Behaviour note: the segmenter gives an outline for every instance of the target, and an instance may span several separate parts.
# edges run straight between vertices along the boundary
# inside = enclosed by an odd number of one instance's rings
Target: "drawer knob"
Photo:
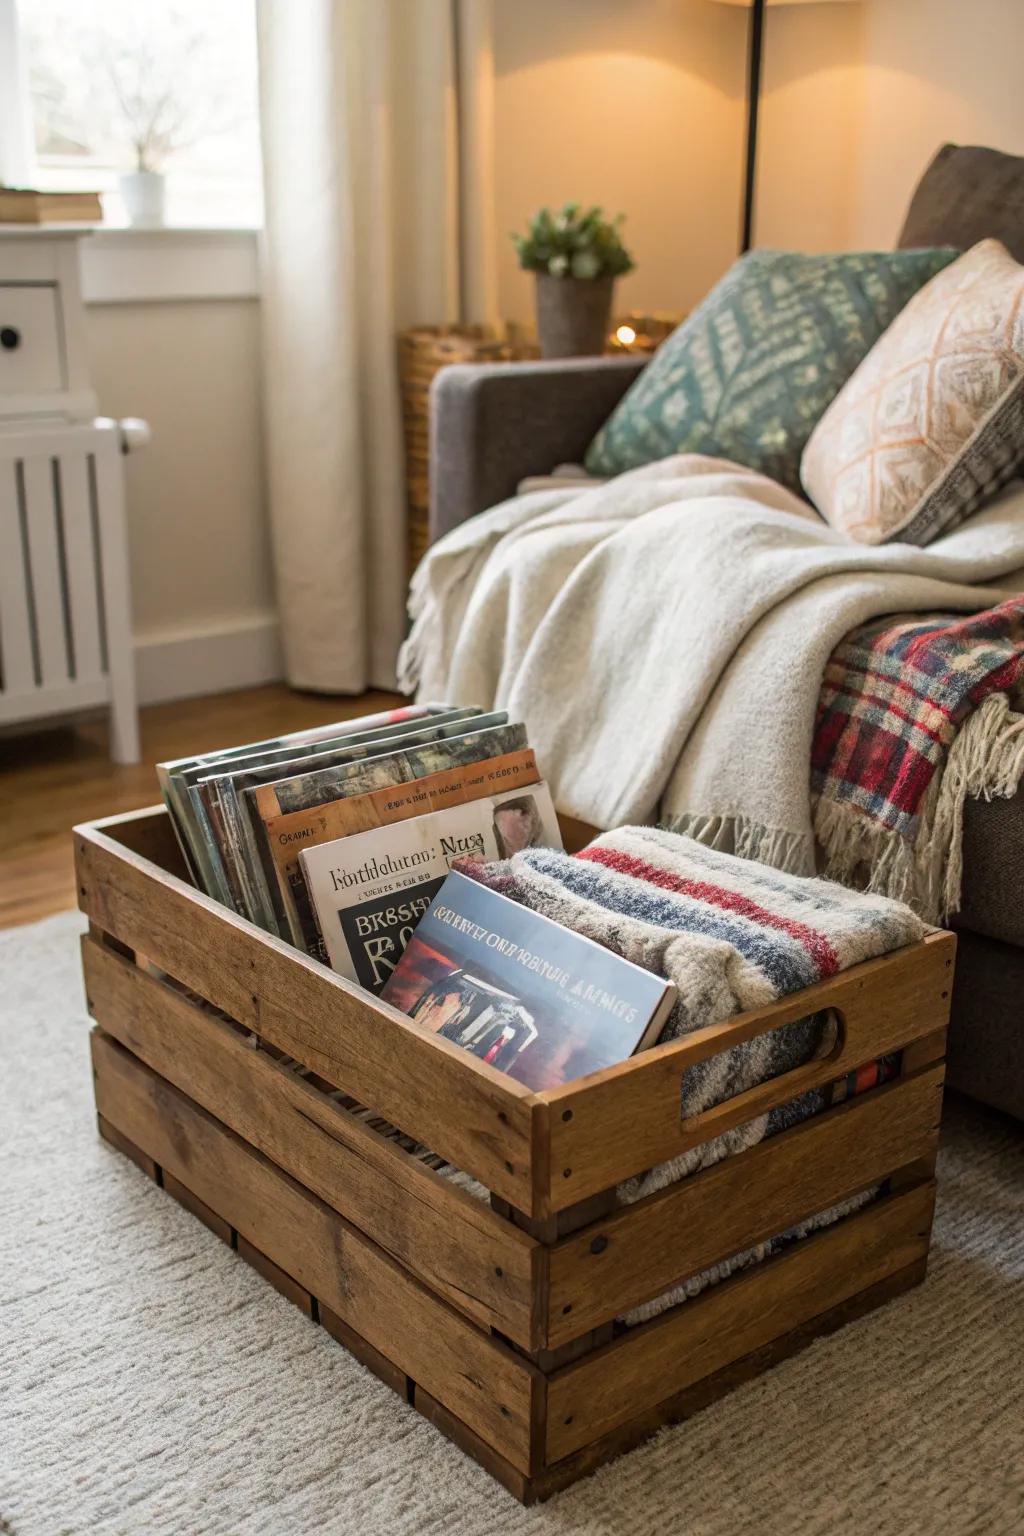
[[[5,350],[11,351],[17,349],[21,341],[21,334],[15,327],[9,326],[4,326],[0,328],[0,346]]]

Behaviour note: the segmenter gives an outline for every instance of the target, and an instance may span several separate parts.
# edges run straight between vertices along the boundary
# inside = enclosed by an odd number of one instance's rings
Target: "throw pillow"
[[[800,455],[819,417],[881,334],[919,288],[958,255],[954,250],[931,250],[810,256],[776,251],[754,251],[741,258],[693,314],[664,343],[594,439],[586,455],[586,467],[593,475],[610,476],[674,453],[695,452],[728,459],[764,472],[798,492]]]
[[[1017,261],[1024,261],[1024,156],[1010,155],[990,148],[946,144],[938,151],[915,190],[897,245],[901,248],[947,245],[966,250],[985,238],[999,238]]]
[[[921,546],[953,527],[1010,478],[1024,457],[1024,270],[999,241],[985,239],[938,275],[914,297],[842,389],[810,437],[802,464],[803,486],[824,518],[856,541],[873,545],[896,540]]]

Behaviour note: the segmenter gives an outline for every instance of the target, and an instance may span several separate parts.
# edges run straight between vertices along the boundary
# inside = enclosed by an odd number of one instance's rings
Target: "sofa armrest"
[[[430,402],[430,541],[512,495],[521,478],[548,473],[559,462],[580,462],[591,440],[641,370],[646,359],[615,357],[481,364],[454,364],[440,371],[432,384]]]
[[[1023,786],[1012,799],[994,798],[990,801],[968,798],[964,805],[963,840],[963,873],[961,906],[953,925],[1008,944],[1024,948],[1024,909],[1020,895],[1024,878],[1024,790]]]

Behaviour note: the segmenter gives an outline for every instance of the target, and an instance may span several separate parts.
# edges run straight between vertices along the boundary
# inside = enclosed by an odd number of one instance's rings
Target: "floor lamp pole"
[[[741,253],[748,251],[752,245],[753,233],[758,115],[761,83],[764,24],[766,0],[753,0],[749,23],[749,48],[747,101],[748,105],[744,185],[744,197]]]

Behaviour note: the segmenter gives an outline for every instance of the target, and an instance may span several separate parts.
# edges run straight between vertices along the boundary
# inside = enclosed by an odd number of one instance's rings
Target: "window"
[[[50,0],[13,0],[20,37],[21,90],[29,95],[31,182],[43,190],[97,190],[103,193],[106,220],[116,225],[127,222],[119,191],[120,174],[137,169],[162,170],[167,178],[166,223],[176,227],[257,227],[262,220],[254,0]]]

